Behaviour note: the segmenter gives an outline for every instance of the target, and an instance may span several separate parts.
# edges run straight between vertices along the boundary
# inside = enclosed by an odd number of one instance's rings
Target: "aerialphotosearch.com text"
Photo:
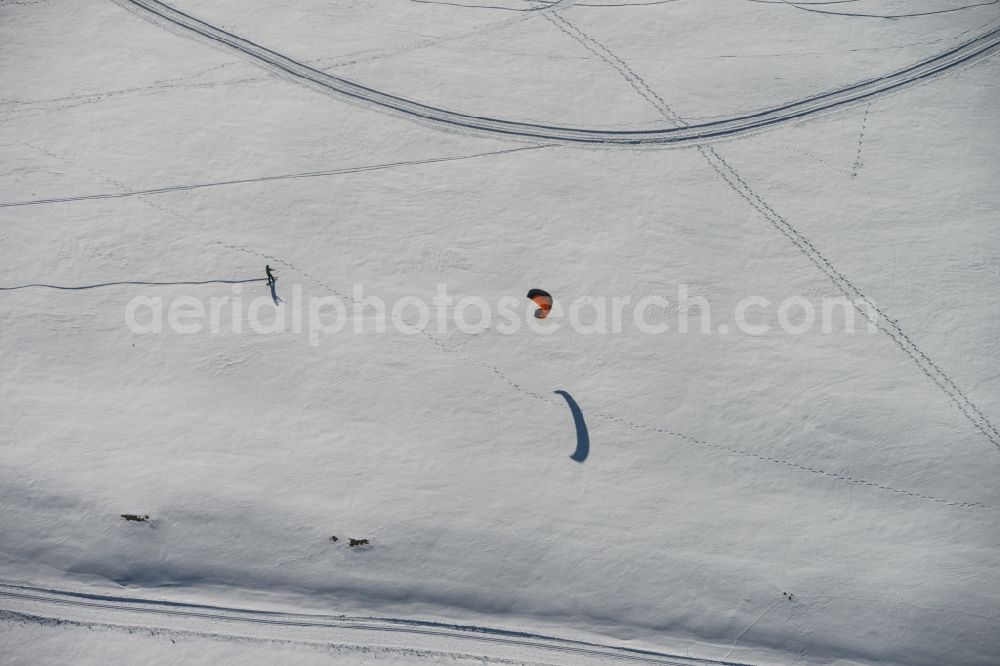
[[[738,334],[757,336],[772,334],[802,335],[813,332],[847,334],[877,332],[877,310],[871,302],[834,296],[811,299],[797,293],[779,300],[753,294],[740,300],[721,323],[708,298],[691,294],[687,284],[679,284],[672,299],[661,295],[633,296],[555,296],[550,313],[542,320],[534,304],[523,297],[503,296],[492,302],[476,295],[452,296],[445,285],[440,283],[430,301],[410,294],[389,302],[365,292],[363,285],[355,284],[351,296],[304,296],[301,284],[285,290],[286,298],[246,293],[241,285],[233,285],[228,295],[162,297],[145,295],[132,298],[125,306],[125,323],[135,334],[158,334],[169,332],[182,335],[213,334],[305,335],[310,345],[319,345],[324,337],[337,334],[381,334],[391,330],[406,334],[459,332],[472,335],[490,329],[509,336],[525,328],[535,334],[548,335],[567,327],[581,335],[610,335],[633,331],[648,335],[679,334]]]

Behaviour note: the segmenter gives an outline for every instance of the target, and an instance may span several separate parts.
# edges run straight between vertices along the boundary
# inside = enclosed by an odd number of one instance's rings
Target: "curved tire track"
[[[282,75],[362,105],[379,109],[437,126],[510,138],[540,139],[564,143],[633,146],[681,146],[741,135],[874,99],[931,79],[959,66],[995,54],[1000,48],[1000,28],[977,36],[952,49],[898,71],[804,99],[790,102],[762,111],[701,124],[648,130],[603,130],[528,123],[460,113],[395,96],[319,70],[210,24],[157,0],[113,0],[118,4],[160,24],[212,42],[234,51]],[[556,3],[538,12],[552,12],[562,3]]]

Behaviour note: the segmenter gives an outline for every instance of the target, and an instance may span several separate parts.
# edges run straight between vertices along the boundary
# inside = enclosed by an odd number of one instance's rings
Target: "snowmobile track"
[[[683,146],[739,136],[835,110],[867,102],[936,77],[957,67],[995,54],[1000,48],[1000,28],[970,39],[954,48],[895,72],[761,111],[706,123],[650,130],[609,130],[563,127],[469,115],[395,96],[316,69],[208,23],[157,0],[112,0],[120,5],[171,29],[210,41],[237,52],[282,75],[362,105],[376,108],[440,127],[510,138],[539,139],[569,144],[598,144],[609,146]],[[536,13],[553,12],[559,2]]]

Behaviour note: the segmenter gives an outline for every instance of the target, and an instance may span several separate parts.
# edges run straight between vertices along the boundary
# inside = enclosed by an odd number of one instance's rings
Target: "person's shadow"
[[[283,301],[276,293],[276,280],[272,279],[268,281],[270,289],[272,299],[275,305],[277,305]]]

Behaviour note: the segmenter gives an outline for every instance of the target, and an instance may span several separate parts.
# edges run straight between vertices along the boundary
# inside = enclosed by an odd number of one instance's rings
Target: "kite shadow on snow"
[[[588,430],[581,410],[579,406],[569,393],[562,390],[558,390],[553,393],[561,395],[566,401],[572,413],[576,429],[577,437],[577,447],[573,454],[570,456],[574,461],[582,463],[586,460],[589,454],[590,443]]]

